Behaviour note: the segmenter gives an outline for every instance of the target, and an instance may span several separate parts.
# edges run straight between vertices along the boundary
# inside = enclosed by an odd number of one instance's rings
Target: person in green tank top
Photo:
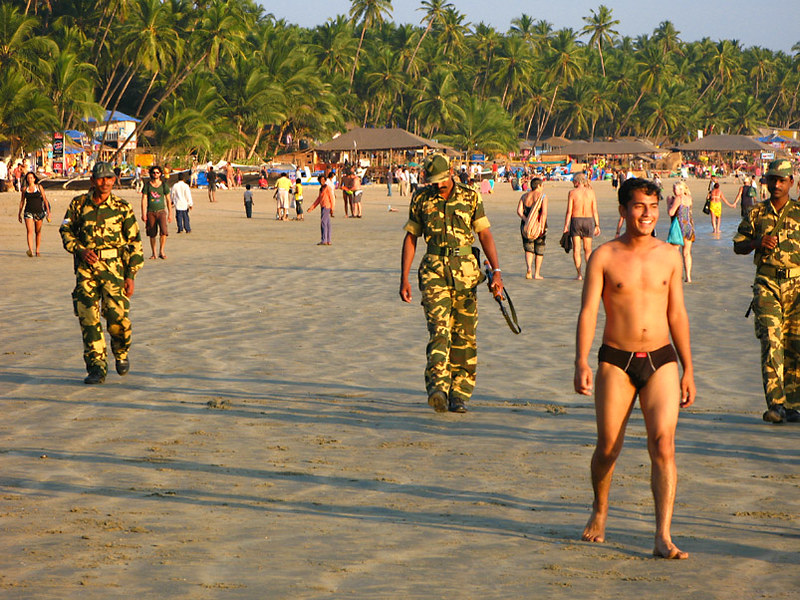
[[[166,260],[165,247],[168,234],[167,225],[172,219],[172,203],[170,195],[170,187],[162,178],[163,169],[158,165],[154,165],[149,168],[150,180],[143,185],[141,200],[142,219],[145,223],[146,235],[150,238],[151,254],[150,259],[156,259],[156,237],[159,236],[159,250],[158,257]]]

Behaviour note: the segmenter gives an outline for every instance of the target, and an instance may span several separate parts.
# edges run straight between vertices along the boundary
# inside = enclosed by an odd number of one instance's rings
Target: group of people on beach
[[[624,231],[592,253],[590,240],[599,233],[596,199],[585,177],[576,176],[569,194],[563,237],[574,242],[577,279],[585,279],[576,336],[574,391],[588,396],[594,392],[598,436],[590,467],[595,502],[581,538],[591,542],[604,542],[612,476],[622,448],[626,426],[637,397],[644,417],[651,463],[651,486],[655,504],[656,529],[653,555],[660,558],[683,559],[689,556],[672,542],[671,523],[677,485],[675,438],[679,410],[693,404],[696,394],[691,353],[689,320],[683,297],[683,280],[691,282],[691,252],[675,253],[674,246],[655,238],[662,186],[648,179],[630,177],[619,183],[619,211]],[[401,255],[400,299],[412,301],[409,273],[419,237],[423,237],[427,250],[419,265],[418,281],[429,332],[425,378],[428,403],[436,412],[464,413],[474,387],[477,363],[476,332],[476,286],[484,277],[473,242],[476,235],[483,249],[492,293],[502,302],[504,290],[499,260],[480,194],[456,181],[447,159],[436,155],[425,164],[425,185],[411,200]],[[762,378],[768,407],[762,418],[768,423],[800,422],[800,354],[795,333],[800,325],[800,204],[788,197],[794,181],[792,164],[786,159],[771,162],[766,174],[770,195],[767,201],[743,206],[743,217],[734,241],[734,251],[742,255],[755,251],[757,269],[753,306],[756,316],[756,334],[762,344]],[[540,278],[548,206],[541,179],[534,178],[517,207],[526,259],[526,278]],[[679,236],[694,240],[690,193],[684,181],[675,184],[667,212],[679,224]],[[595,377],[588,360],[602,300],[606,318]],[[587,260],[585,278],[581,271],[579,242]],[[735,201],[751,200],[744,183]],[[448,221],[451,210],[462,216],[458,223]]]

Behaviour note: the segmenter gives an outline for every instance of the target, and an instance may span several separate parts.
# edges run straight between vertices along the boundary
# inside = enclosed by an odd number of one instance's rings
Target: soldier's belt
[[[95,251],[98,257],[102,260],[106,260],[118,258],[120,255],[120,250],[116,248],[105,248],[101,249],[98,249]]]
[[[438,256],[468,256],[472,254],[472,246],[470,245],[458,247],[444,247],[432,245],[427,245],[427,253]]]
[[[768,265],[760,265],[757,270],[757,274],[776,279],[792,279],[790,278],[800,277],[800,267],[790,268],[780,268]]]

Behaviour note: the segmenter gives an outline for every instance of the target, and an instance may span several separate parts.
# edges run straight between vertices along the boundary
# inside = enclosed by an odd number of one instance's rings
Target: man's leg
[[[100,314],[99,307],[100,293],[97,282],[94,278],[87,276],[82,277],[79,273],[74,290],[72,294],[75,314],[78,318],[81,327],[83,342],[83,356],[86,368],[89,373],[94,369],[100,370],[104,377],[107,371],[106,354],[106,345],[100,321]]]
[[[680,559],[688,558],[688,553],[682,551],[672,542],[670,530],[677,485],[677,471],[675,461],[675,433],[678,421],[680,390],[678,366],[676,362],[670,362],[659,368],[650,378],[647,384],[640,392],[640,403],[647,431],[648,449],[651,461],[651,487],[655,504],[656,530],[653,555],[661,558]]]
[[[152,259],[156,258],[156,236],[155,235],[149,237],[150,244],[151,248],[151,256],[150,258]]]
[[[615,465],[623,445],[625,429],[635,401],[636,391],[625,372],[621,369],[608,363],[599,362],[596,378],[595,407],[598,437],[596,447],[591,460],[591,474],[594,497],[591,516],[582,534],[582,539],[593,542],[604,542],[609,505],[609,493]]]
[[[592,237],[583,237],[582,240],[584,252],[585,259],[587,264],[592,252]]]
[[[475,387],[477,362],[477,344],[476,331],[478,319],[477,306],[477,295],[475,290],[453,293],[453,303],[450,315],[450,322],[451,340],[449,358],[451,376],[450,401],[468,402]]]
[[[426,349],[427,362],[425,372],[425,384],[427,393],[429,397],[435,392],[442,392],[447,398],[451,387],[451,376],[449,363],[451,340],[451,313],[453,308],[452,291],[449,287],[438,282],[432,282],[425,285],[422,291],[422,305],[425,311],[429,340]]]
[[[782,287],[782,298],[784,309],[784,316],[782,329],[784,342],[784,389],[786,400],[787,420],[794,421],[800,419],[800,414],[793,412],[800,410],[800,288],[793,282],[786,282]]]
[[[786,395],[784,389],[784,367],[783,310],[780,299],[780,290],[777,283],[758,278],[754,286],[754,297],[755,333],[761,344],[761,355],[762,381],[768,410],[764,415],[765,420],[776,422],[781,422],[783,418],[771,418],[772,407],[777,405],[781,409],[785,408]]]
[[[122,286],[123,280],[111,277],[102,282],[102,311],[111,340],[112,352],[117,360],[126,360],[131,343],[131,323],[129,317],[130,300],[124,295]]]
[[[572,236],[573,248],[573,260],[577,273],[576,279],[582,279],[581,268],[581,236]]]

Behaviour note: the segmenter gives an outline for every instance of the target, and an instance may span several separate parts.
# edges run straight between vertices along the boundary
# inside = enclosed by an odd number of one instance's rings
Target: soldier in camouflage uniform
[[[477,322],[477,306],[476,287],[484,278],[478,260],[472,250],[475,231],[493,270],[492,289],[496,296],[502,293],[503,285],[494,241],[480,194],[472,189],[454,181],[448,160],[444,156],[434,155],[426,162],[423,173],[427,185],[412,197],[402,250],[400,296],[404,302],[411,302],[411,288],[408,277],[419,235],[424,237],[427,247],[419,266],[418,280],[429,333],[425,379],[429,405],[437,412],[466,412],[466,404],[474,390],[477,361],[476,330]]]
[[[755,205],[742,220],[733,241],[734,253],[747,254],[755,250],[756,277],[753,288],[754,296],[755,332],[761,343],[762,378],[768,409],[762,416],[765,421],[775,423],[800,421],[800,328],[800,204],[790,198],[789,193],[794,180],[790,160],[780,159],[771,162],[766,173],[767,186],[770,193],[770,200]]]
[[[129,203],[111,193],[117,178],[110,163],[98,162],[93,166],[90,192],[73,198],[67,210],[60,231],[65,249],[74,255],[76,286],[72,294],[74,310],[81,324],[84,350],[83,354],[88,374],[84,381],[87,385],[103,383],[107,372],[106,345],[100,321],[101,306],[111,340],[112,351],[116,359],[116,372],[122,376],[129,371],[128,353],[131,342],[131,324],[128,316],[131,296],[134,290],[134,277],[144,262],[140,235],[135,215]]]

